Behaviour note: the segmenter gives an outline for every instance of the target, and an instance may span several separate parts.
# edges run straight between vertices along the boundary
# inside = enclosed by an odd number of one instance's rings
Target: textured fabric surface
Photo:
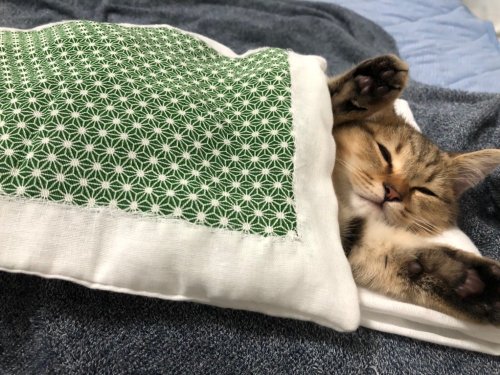
[[[454,89],[496,93],[500,93],[500,45],[491,22],[480,19],[473,15],[461,0],[380,0],[376,1],[362,0],[323,0],[323,1],[343,6],[356,12],[383,27],[396,40],[401,56],[411,65],[413,78],[421,82]]]
[[[363,329],[351,334],[342,334],[311,324],[238,311],[224,310],[188,303],[175,303],[89,290],[72,284],[18,275],[2,274],[0,282],[0,331],[0,372],[12,374],[27,373],[256,373],[436,374],[498,374],[499,359],[490,356],[453,349]],[[255,1],[189,1],[181,5],[166,1],[156,2],[106,1],[97,3],[86,1],[69,3],[61,0],[41,2],[1,2],[0,7],[0,26],[28,27],[70,18],[82,18],[113,22],[166,23],[211,36],[239,52],[264,45],[293,49],[298,52],[322,55],[327,58],[331,72],[339,72],[364,58],[396,50],[393,40],[374,24],[341,8],[325,4]],[[421,128],[441,146],[456,150],[500,146],[500,96],[462,93],[413,83],[405,95]],[[497,174],[463,197],[460,224],[484,254],[499,258],[500,238],[500,210],[499,175]]]
[[[284,50],[266,49],[238,59],[224,56],[194,37],[171,28],[144,28],[85,22],[72,22],[30,31],[0,31],[0,128],[0,194],[89,207],[109,207],[125,211],[179,219],[202,225],[263,235],[296,236],[296,218],[292,185],[294,142],[292,135],[291,88],[288,54]]]
[[[332,114],[324,58],[269,48],[254,50],[239,56],[223,45],[208,38],[165,26],[123,25],[69,21],[24,31],[4,30],[4,61],[6,103],[1,112],[0,161],[4,194],[0,196],[0,270],[20,272],[76,282],[92,288],[181,301],[187,300],[311,321],[343,331],[354,331],[359,325],[359,303],[355,283],[340,241],[335,193],[331,181],[336,146],[331,136]]]

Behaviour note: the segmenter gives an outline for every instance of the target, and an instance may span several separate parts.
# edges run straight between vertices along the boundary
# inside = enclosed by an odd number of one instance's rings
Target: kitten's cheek
[[[350,205],[356,214],[360,214],[364,216],[368,213],[370,208],[369,206],[369,202],[362,198],[357,194],[353,192],[351,194],[350,201]]]
[[[352,191],[350,199],[350,205],[354,213],[363,217],[369,217],[367,216],[376,217],[383,217],[384,215],[382,211],[381,207],[372,201],[368,200],[353,192]]]

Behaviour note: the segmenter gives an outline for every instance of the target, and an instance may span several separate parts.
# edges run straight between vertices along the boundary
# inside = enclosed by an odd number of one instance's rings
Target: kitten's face
[[[337,146],[337,155],[334,173],[334,184],[340,201],[348,204],[353,215],[365,217],[370,216],[380,219],[393,226],[401,227],[417,233],[435,234],[454,224],[457,215],[456,192],[454,188],[455,171],[452,165],[452,158],[440,150],[423,136],[406,124],[384,124],[366,121],[362,123],[341,125],[333,130]]]

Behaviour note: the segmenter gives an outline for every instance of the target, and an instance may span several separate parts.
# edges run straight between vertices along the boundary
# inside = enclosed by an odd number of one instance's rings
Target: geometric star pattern
[[[195,224],[267,236],[296,236],[296,216],[293,189],[293,157],[295,148],[292,127],[290,77],[287,52],[270,48],[242,58],[224,57],[198,39],[168,27],[134,27],[80,21],[61,24],[34,31],[0,31],[0,194],[88,207],[106,207],[148,215],[185,220]]]

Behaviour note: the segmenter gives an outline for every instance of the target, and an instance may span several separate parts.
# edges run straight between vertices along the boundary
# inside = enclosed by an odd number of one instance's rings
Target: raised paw
[[[393,100],[404,88],[406,84],[408,76],[408,65],[404,62],[394,55],[385,55],[364,61],[354,69],[353,78],[356,84],[357,94],[356,100],[359,106],[363,107],[386,99]]]
[[[430,306],[449,314],[482,323],[489,323],[500,326],[500,264],[490,259],[477,256],[457,250],[445,248],[439,248],[420,253],[415,259],[408,262],[406,266],[406,275],[414,286],[425,291],[429,300],[427,301]]]
[[[408,77],[408,68],[407,64],[394,55],[384,55],[364,61],[352,69],[338,76],[329,78],[328,85],[331,97],[332,107],[336,125],[349,121],[365,119],[387,108],[391,108],[394,102],[400,95],[406,84]]]

